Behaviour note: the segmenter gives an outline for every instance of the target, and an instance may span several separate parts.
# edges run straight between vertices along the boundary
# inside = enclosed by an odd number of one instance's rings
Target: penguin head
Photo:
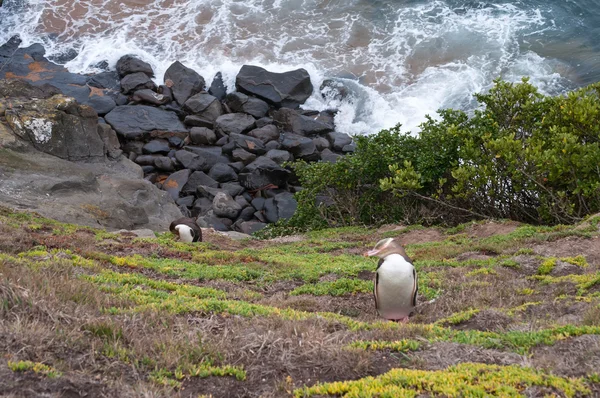
[[[396,241],[392,238],[387,238],[379,241],[372,250],[367,251],[363,256],[376,256],[380,258],[384,258],[391,254],[400,254],[406,257],[406,254],[403,247]]]

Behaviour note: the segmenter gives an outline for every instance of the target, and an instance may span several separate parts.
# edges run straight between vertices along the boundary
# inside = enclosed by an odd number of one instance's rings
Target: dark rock
[[[221,184],[221,189],[227,193],[232,197],[235,197],[241,194],[244,190],[244,189],[239,183],[233,182],[229,182]]]
[[[251,191],[259,189],[271,184],[280,187],[285,187],[291,172],[283,168],[278,165],[272,160],[266,157],[262,156],[245,167],[239,175],[240,184],[247,189]]]
[[[224,163],[217,163],[209,170],[208,176],[212,178],[216,181],[221,182],[236,181],[238,178],[238,176],[232,168],[228,165]]]
[[[40,86],[34,86],[26,81],[19,79],[13,79],[9,80],[0,80],[0,98],[4,97],[17,98],[28,98],[47,99],[62,92],[59,89],[51,85],[47,84]]]
[[[336,163],[337,161],[342,155],[341,155],[334,153],[329,149],[326,149],[321,152],[320,156],[322,161],[332,163]]]
[[[176,204],[180,206],[192,207],[194,203],[195,199],[196,198],[192,195],[188,195],[180,198],[176,200]]]
[[[262,211],[264,208],[265,203],[265,199],[261,197],[256,197],[251,201],[251,205],[257,210],[255,211]]]
[[[143,151],[142,150],[144,143],[140,141],[128,141],[124,143],[123,148],[124,152],[129,153],[134,153],[140,155],[141,155]]]
[[[238,195],[234,197],[234,199],[242,208],[243,209],[250,206],[250,204],[242,195]],[[243,188],[242,189],[243,191]]]
[[[245,135],[237,134],[233,133],[229,135],[230,143],[234,143],[236,147],[244,149],[244,150],[257,155],[261,155],[267,152],[263,144],[259,139]],[[224,151],[226,150],[224,145],[223,150]]]
[[[146,165],[141,167],[144,174],[148,174],[153,172],[157,169],[153,166],[150,166]]]
[[[248,114],[258,119],[264,117],[267,113],[269,109],[269,105],[264,101],[257,98],[247,96],[247,95],[240,92],[235,92],[227,95],[226,99],[226,103],[233,112],[239,112]]]
[[[270,117],[264,117],[257,120],[256,121],[256,126],[257,128],[261,128],[265,126],[270,125],[274,123],[274,120]]]
[[[116,65],[116,69],[120,76],[123,77],[130,74],[139,73],[143,73],[150,77],[154,77],[154,73],[151,66],[147,63],[131,55],[125,55],[118,60]]]
[[[201,92],[194,95],[187,100],[183,106],[183,109],[187,112],[198,116],[207,121],[214,123],[217,118],[223,114],[221,103],[217,98],[205,92]]]
[[[184,140],[181,138],[177,136],[172,136],[168,138],[168,141],[170,145],[176,148],[181,148],[184,144]],[[174,157],[174,152],[173,155]]]
[[[252,234],[259,231],[264,228],[265,228],[267,224],[261,222],[253,221],[246,221],[241,223],[239,227],[240,231],[240,232],[251,235]]]
[[[333,150],[340,152],[344,146],[349,144],[352,142],[352,138],[348,134],[336,132],[328,133],[326,137],[329,141]]]
[[[104,150],[106,154],[109,158],[115,159],[119,157],[123,152],[120,148],[120,143],[117,136],[115,131],[107,124],[103,123],[98,123],[98,133],[100,137],[104,144]]]
[[[245,191],[246,192],[243,192],[242,196],[249,202],[251,202],[252,201],[254,197],[249,193]]]
[[[217,140],[214,131],[208,128],[204,127],[192,127],[190,131],[190,138],[192,143],[198,145],[213,145]]]
[[[353,152],[356,150],[356,145],[354,142],[343,146],[342,148],[342,152],[346,153]]]
[[[281,148],[281,143],[277,141],[269,141],[269,142],[265,144],[265,149],[268,151]]]
[[[204,197],[201,197],[196,200],[193,205],[192,211],[192,215],[197,217],[199,215],[206,215],[208,211],[212,210],[212,200],[209,199]]]
[[[334,119],[336,111],[330,110],[326,110],[321,112],[320,112],[318,116],[317,115],[316,120],[320,122],[330,126],[332,131],[335,129],[335,124]]]
[[[89,79],[87,84],[92,87],[111,90],[111,91],[118,92],[120,89],[120,80],[119,76],[117,72],[110,71],[108,72],[102,72],[94,75]]]
[[[116,107],[116,103],[111,97],[107,96],[101,96],[95,95],[90,97],[84,104],[90,106],[96,111],[98,115],[103,116],[109,112]]]
[[[158,169],[164,171],[175,171],[175,165],[173,161],[174,160],[169,157],[165,156],[157,157],[154,161],[154,166]]]
[[[220,192],[215,195],[213,202],[213,211],[216,216],[225,218],[234,219],[238,216],[242,209],[240,205],[228,194],[225,192]]]
[[[326,100],[342,101],[352,96],[352,92],[349,88],[344,85],[342,81],[335,79],[326,79],[321,83],[320,89],[322,97]]]
[[[254,217],[255,209],[251,206],[250,206],[243,209],[242,210],[240,214],[238,219],[245,221],[253,220],[251,219]]]
[[[216,132],[222,136],[233,134],[242,134],[249,131],[255,127],[255,119],[251,116],[246,114],[240,113],[232,113],[223,115],[217,118],[214,124]]]
[[[121,106],[125,105],[129,102],[128,97],[123,94],[120,92],[113,96],[113,98],[117,106]]]
[[[273,198],[270,198],[265,200],[264,209],[264,215],[267,221],[271,223],[275,223],[277,222],[279,218],[278,216],[277,207]]]
[[[183,64],[176,60],[165,72],[164,79],[165,84],[172,89],[173,95],[178,104],[182,105],[192,96],[203,90],[205,85],[205,81],[203,77],[193,70],[184,66]]]
[[[169,143],[166,139],[154,139],[145,144],[142,149],[144,154],[168,154],[170,150]]]
[[[162,189],[168,192],[174,200],[178,199],[182,188],[184,187],[188,180],[190,174],[190,170],[185,169],[176,172],[172,174],[165,180],[163,184]]]
[[[163,84],[158,87],[157,93],[162,95],[164,98],[166,103],[167,102],[173,101],[173,93],[170,87],[167,86]]]
[[[23,140],[29,142],[39,151],[68,160],[99,160],[104,159],[105,152],[104,143],[98,132],[98,116],[92,108],[77,104],[72,98],[68,98],[61,95],[56,95],[47,99],[7,98],[0,98],[0,109],[2,109],[7,122],[13,133]],[[0,123],[0,132],[2,127]]]
[[[221,149],[223,154],[227,154],[227,155],[231,156],[234,149],[238,147],[235,141],[233,140],[229,140],[228,136],[228,142],[224,145],[223,145]]]
[[[282,147],[292,153],[294,157],[310,161],[319,159],[319,154],[317,150],[314,142],[309,138],[299,135],[289,133],[285,133],[283,136],[283,140],[281,143]]]
[[[145,73],[141,72],[136,72],[138,73],[129,74],[122,78],[120,83],[121,85],[121,89],[124,94],[129,94],[135,91],[145,89],[155,90],[157,88],[155,84]]]
[[[175,133],[188,132],[175,113],[144,105],[126,105],[124,106],[118,106],[105,116],[105,120],[110,124],[115,131],[126,139],[131,139],[142,136],[153,131],[161,131]]]
[[[229,138],[226,136],[220,138],[216,141],[215,145],[220,146],[222,146],[228,143],[229,142]]]
[[[287,151],[283,150],[272,149],[265,156],[269,158],[275,162],[276,163],[280,165],[285,162],[292,161],[293,159],[292,155]]]
[[[212,188],[218,188],[219,183],[201,171],[194,171],[190,176],[185,186],[183,187],[182,192],[185,194],[196,194],[198,186],[203,185]]]
[[[316,137],[318,138],[314,138],[313,141],[318,151],[322,151],[325,149],[326,149],[330,148],[330,144],[328,140],[326,138],[322,137]]]
[[[280,135],[278,128],[274,125],[268,125],[261,128],[254,129],[247,133],[249,136],[254,137],[260,140],[264,144],[270,141],[279,139]]]
[[[223,81],[221,72],[218,72],[215,76],[212,82],[208,92],[220,100],[224,100],[226,96],[226,88]]]
[[[208,171],[212,166],[206,158],[195,153],[185,150],[180,150],[175,153],[175,157],[178,162],[186,169],[195,170]]]
[[[290,219],[294,214],[298,206],[297,202],[291,193],[285,192],[276,195],[274,199],[275,204],[277,208],[278,219]]]
[[[307,100],[312,93],[313,89],[308,72],[304,69],[300,69],[283,73],[273,73],[257,66],[243,65],[236,78],[236,86],[237,90],[249,95],[255,96],[277,107],[283,107],[296,108]]]
[[[191,146],[187,146],[183,148],[194,153],[202,157],[205,161],[209,169],[213,166],[218,163],[229,163],[229,159],[221,153],[221,147],[203,147]],[[207,170],[202,169],[206,172]]]
[[[212,129],[214,125],[215,124],[211,121],[207,120],[202,117],[194,115],[187,115],[189,116],[185,116],[184,124],[187,126],[200,127],[204,127]]]
[[[199,226],[203,228],[212,228],[217,231],[228,231],[229,229],[222,221],[222,220],[215,216],[211,209],[206,215],[198,217],[196,221]]]
[[[284,189],[264,189],[263,192],[266,198],[274,198],[279,194],[283,193],[287,193],[288,191]]]
[[[179,205],[178,207],[181,212],[182,216],[187,218],[191,217],[191,213],[192,214],[188,207],[183,205]]]
[[[283,108],[273,113],[273,117],[275,121],[282,130],[305,136],[312,136],[327,133],[333,131],[333,126],[314,119],[311,117],[299,114],[296,110]]]
[[[237,148],[232,151],[232,159],[236,161],[240,161],[244,164],[246,164],[250,163],[256,159],[256,155],[245,150],[241,148]]]
[[[162,105],[167,103],[171,101],[170,98],[162,94],[157,93],[150,89],[140,89],[142,90],[137,90],[133,93],[132,100],[137,103],[148,103],[154,105]]]
[[[253,215],[258,221],[265,223],[267,222],[267,220],[265,216],[264,212],[255,211]]]
[[[233,162],[228,164],[236,173],[239,173],[245,166],[246,165],[242,162]]]
[[[212,201],[217,194],[219,193],[226,192],[222,190],[222,189],[209,187],[207,186],[201,185],[197,187],[197,195],[200,197],[204,197]]]

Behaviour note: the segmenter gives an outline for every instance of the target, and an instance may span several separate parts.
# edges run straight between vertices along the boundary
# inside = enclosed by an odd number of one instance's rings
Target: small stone
[[[208,176],[212,178],[216,181],[221,182],[235,181],[239,178],[237,174],[229,165],[222,163],[217,163],[209,170]]]
[[[211,129],[204,127],[192,127],[190,131],[190,138],[193,144],[198,145],[213,145],[217,140],[216,134]]]
[[[167,140],[161,139],[156,139],[150,141],[144,145],[142,149],[144,154],[168,154],[170,150],[169,143]]]

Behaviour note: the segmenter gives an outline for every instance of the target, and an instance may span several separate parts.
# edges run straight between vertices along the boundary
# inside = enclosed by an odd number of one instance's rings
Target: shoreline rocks
[[[7,79],[10,85],[22,80],[31,83],[27,89],[32,97],[45,96],[46,105],[62,115],[62,124],[66,125],[73,114],[89,122],[77,128],[89,131],[96,122],[100,134],[84,143],[71,140],[67,126],[62,134],[40,146],[47,125],[39,122],[32,137],[25,134],[16,124],[24,122],[27,110],[8,112],[11,128],[19,135],[46,152],[67,159],[95,156],[119,157],[121,153],[140,167],[147,182],[163,190],[184,215],[196,217],[201,225],[225,231],[232,230],[247,234],[258,230],[266,225],[292,216],[297,206],[293,193],[301,187],[292,187],[287,182],[296,180],[291,169],[284,164],[296,160],[334,162],[345,153],[353,151],[354,145],[350,136],[334,129],[334,111],[311,111],[298,108],[314,93],[307,70],[299,69],[283,73],[273,73],[254,65],[243,65],[236,78],[236,91],[227,93],[219,71],[209,86],[201,74],[176,60],[168,69],[161,81],[150,80],[155,74],[150,65],[132,55],[126,55],[117,62],[115,70],[88,76],[73,74],[45,59],[43,46],[37,45],[19,49],[20,41],[15,37],[0,47],[0,79]],[[67,96],[73,96],[78,103],[68,104]],[[53,145],[59,140],[67,145]]]

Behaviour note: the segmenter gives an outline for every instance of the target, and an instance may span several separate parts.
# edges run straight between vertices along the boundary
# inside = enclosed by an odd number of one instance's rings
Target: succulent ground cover
[[[34,396],[180,396],[184,397],[375,396],[599,396],[600,390],[600,217],[592,217],[578,225],[546,227],[498,221],[463,224],[453,229],[389,226],[378,229],[353,228],[331,229],[278,239],[233,241],[216,233],[205,233],[205,242],[197,244],[178,243],[169,233],[149,239],[60,223],[31,214],[0,209],[0,395],[9,397]],[[396,237],[414,260],[419,276],[420,305],[407,326],[383,321],[376,316],[371,292],[376,260],[360,255],[383,237]]]

